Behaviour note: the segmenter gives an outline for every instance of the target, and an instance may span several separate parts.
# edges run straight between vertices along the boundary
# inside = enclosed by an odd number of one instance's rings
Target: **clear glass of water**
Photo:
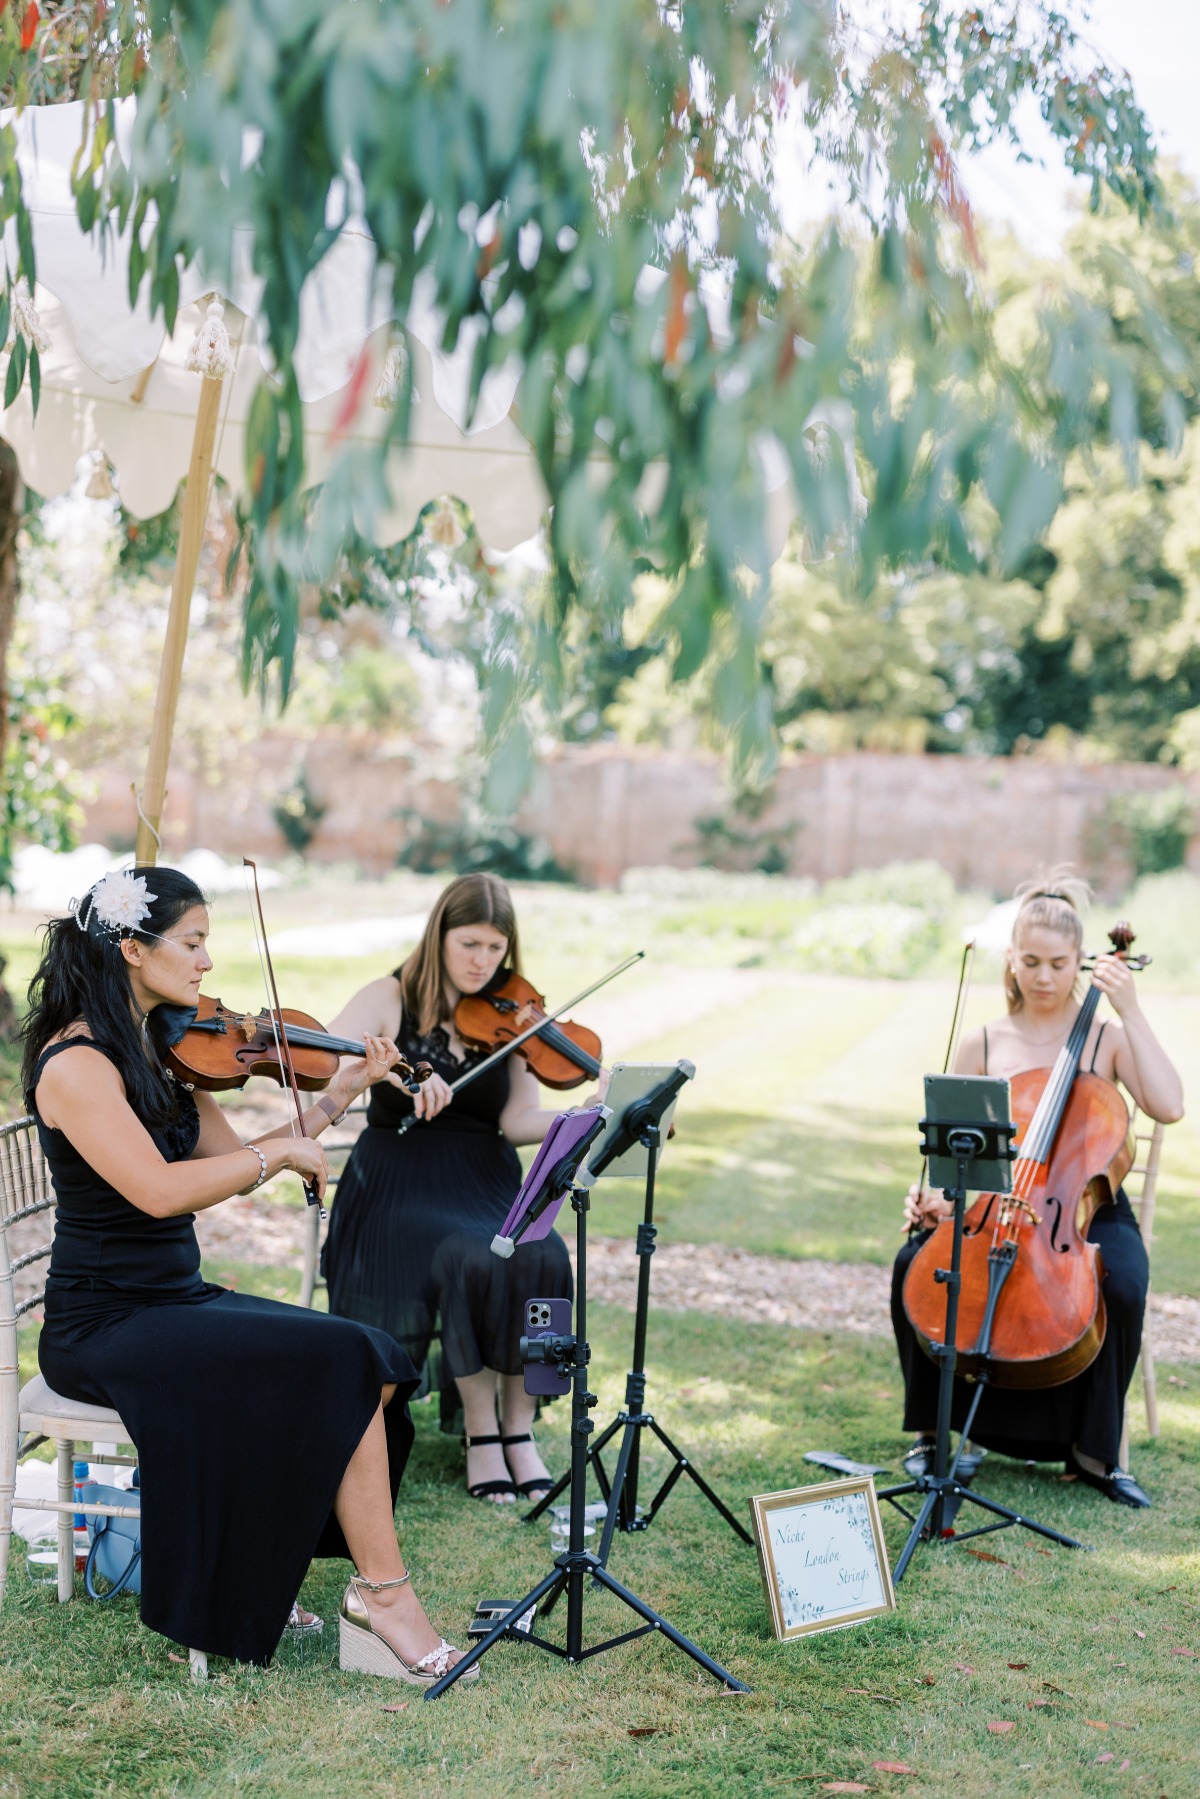
[[[44,1532],[27,1541],[26,1565],[28,1577],[32,1584],[57,1584],[58,1548],[56,1534]]]
[[[550,1509],[550,1546],[552,1554],[557,1555],[569,1549],[570,1515],[570,1506],[560,1505]]]

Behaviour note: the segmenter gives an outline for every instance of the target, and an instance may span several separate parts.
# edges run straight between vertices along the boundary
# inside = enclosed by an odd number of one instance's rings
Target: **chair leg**
[[[73,1598],[74,1584],[74,1514],[72,1508],[58,1511],[57,1527],[58,1543],[58,1598],[60,1603],[67,1603]],[[69,1508],[74,1496],[74,1440],[59,1439],[57,1445],[57,1485],[59,1502]]]
[[[0,1611],[2,1611],[6,1589],[7,1573],[11,1542],[15,1489],[17,1450],[15,1420],[0,1416]],[[5,1371],[0,1371],[1,1382]],[[5,1408],[0,1404],[0,1413]]]
[[[189,1674],[191,1681],[199,1683],[206,1681],[207,1677],[207,1657],[205,1652],[194,1649],[189,1649]]]
[[[1149,1436],[1156,1438],[1159,1433],[1155,1362],[1152,1344],[1144,1331],[1141,1352],[1143,1379],[1143,1389]]]
[[[1129,1433],[1128,1409],[1126,1406],[1119,1449],[1119,1466],[1123,1469],[1128,1469],[1129,1465],[1130,1440]]]

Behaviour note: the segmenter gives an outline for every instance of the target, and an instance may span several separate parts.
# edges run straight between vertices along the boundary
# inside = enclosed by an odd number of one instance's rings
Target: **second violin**
[[[546,1017],[545,998],[522,976],[509,971],[501,983],[479,993],[462,997],[454,1013],[455,1026],[463,1042],[477,1049],[498,1050]],[[599,1077],[602,1065],[602,1041],[593,1031],[570,1020],[548,1021],[517,1049],[539,1081],[551,1089],[565,1090]]]

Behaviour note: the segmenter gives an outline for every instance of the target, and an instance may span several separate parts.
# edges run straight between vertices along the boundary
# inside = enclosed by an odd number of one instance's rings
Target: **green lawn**
[[[1118,1790],[1185,1798],[1200,1786],[1195,1659],[1172,1651],[1199,1650],[1195,1465],[1200,1419],[1193,1388],[1167,1383],[1162,1438],[1137,1448],[1137,1465],[1159,1504],[1140,1516],[993,1457],[986,1491],[1086,1540],[1094,1553],[1047,1550],[1022,1532],[984,1539],[987,1561],[955,1549],[923,1549],[901,1588],[895,1617],[790,1645],[773,1642],[754,1556],[695,1495],[679,1488],[648,1535],[617,1540],[612,1570],[753,1687],[750,1698],[727,1697],[661,1640],[642,1640],[573,1671],[529,1649],[504,1644],[487,1658],[479,1687],[426,1706],[417,1694],[337,1671],[333,1618],[346,1567],[315,1564],[304,1597],[331,1621],[320,1646],[285,1650],[267,1675],[214,1664],[215,1679],[196,1690],[164,1642],[137,1627],[135,1601],[58,1608],[49,1589],[28,1587],[19,1556],[0,1631],[0,1794],[76,1799],[105,1794],[393,1794],[713,1794],[819,1791],[836,1779],[928,1799],[1107,1794],[1128,1757]],[[744,1516],[746,1495],[806,1482],[805,1449],[833,1447],[896,1465],[899,1381],[888,1346],[668,1314],[654,1320],[650,1358],[653,1399],[667,1427]],[[400,1503],[406,1550],[435,1620],[459,1638],[476,1599],[499,1591],[516,1598],[548,1565],[547,1531],[469,1503],[461,1489],[461,1452],[419,1405],[417,1444]],[[601,1421],[619,1405],[630,1317],[597,1307],[592,1324]],[[564,1465],[566,1414],[560,1405],[542,1426],[552,1467]],[[588,1600],[590,1633],[624,1629],[610,1600]],[[907,1762],[913,1777],[875,1773],[878,1760]],[[900,1519],[887,1527],[894,1551],[904,1535]]]
[[[160,1640],[139,1629],[133,1601],[59,1608],[45,1588],[28,1587],[19,1554],[0,1632],[0,1796],[350,1794],[742,1795],[846,1789],[959,1799],[1131,1792],[1182,1799],[1200,1790],[1195,1688],[1200,1639],[1197,1369],[1160,1367],[1163,1435],[1151,1445],[1134,1432],[1135,1464],[1157,1504],[1139,1515],[994,1457],[980,1480],[987,1492],[1089,1541],[1093,1554],[1050,1551],[1023,1533],[985,1539],[988,1560],[959,1549],[919,1551],[892,1619],[784,1646],[773,1642],[754,1557],[692,1492],[678,1489],[647,1536],[617,1540],[612,1570],[755,1688],[750,1698],[724,1697],[660,1639],[628,1645],[575,1671],[509,1644],[489,1656],[480,1686],[437,1703],[336,1671],[335,1610],[346,1568],[314,1566],[304,1597],[330,1621],[320,1646],[284,1649],[267,1675],[222,1666],[197,1690]],[[774,1255],[888,1262],[899,1240],[899,1196],[915,1173],[922,1072],[940,1066],[954,990],[949,970],[903,983],[805,974],[788,965],[771,908],[730,917],[619,896],[541,890],[521,897],[531,966],[552,999],[568,994],[643,941],[651,955],[604,1026],[609,1059],[693,1058],[698,1068],[664,1164],[658,1213],[667,1240],[726,1243]],[[900,1385],[890,1345],[662,1312],[651,1323],[651,1398],[665,1424],[731,1501],[818,1477],[802,1453],[825,1447],[898,1466]],[[459,1640],[477,1598],[499,1591],[516,1598],[547,1565],[548,1533],[468,1502],[461,1488],[461,1452],[419,1405],[417,1444],[400,1505],[407,1550],[435,1620]],[[1159,1290],[1200,1295],[1200,1207],[1196,1203],[1197,1130],[1190,1117],[1168,1134],[1153,1264]],[[416,910],[433,886],[397,880],[267,894],[271,927]],[[284,998],[328,1019],[358,983],[395,963],[393,956],[321,961],[277,956]],[[1144,1004],[1195,1095],[1200,1089],[1200,1000],[1149,974]],[[216,908],[214,993],[257,1007],[259,978],[239,900]],[[597,1307],[591,1319],[601,1423],[619,1406],[631,1326],[630,1315]],[[593,1226],[606,1236],[631,1231],[641,1203],[637,1184],[598,1187]],[[209,1273],[282,1298],[296,1295],[297,1272],[216,1264]],[[33,965],[28,932],[0,934],[15,988]],[[556,1406],[543,1426],[551,1466],[564,1465],[566,1413]],[[996,982],[983,970],[970,1005],[972,1022],[998,1010]],[[607,1600],[588,1600],[595,1634],[624,1629]],[[876,1771],[877,1760],[908,1763],[912,1776]],[[23,1333],[22,1364],[33,1369],[34,1330]],[[898,1517],[887,1526],[894,1552],[905,1532]],[[662,994],[652,1017],[638,996]]]

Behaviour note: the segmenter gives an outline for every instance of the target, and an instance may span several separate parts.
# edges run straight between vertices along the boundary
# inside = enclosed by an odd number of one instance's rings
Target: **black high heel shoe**
[[[519,1483],[513,1482],[510,1490],[527,1499],[537,1498],[553,1489],[557,1484],[554,1478],[547,1475]],[[498,1439],[504,1447],[514,1444],[534,1442],[531,1432],[526,1433],[509,1436],[502,1436]]]
[[[510,1477],[506,1479],[495,1479],[467,1485],[467,1492],[470,1497],[485,1502],[494,1498],[516,1498],[518,1490]],[[463,1442],[468,1452],[472,1447],[481,1446],[503,1445],[507,1440],[497,1433],[479,1436],[464,1435]]]

